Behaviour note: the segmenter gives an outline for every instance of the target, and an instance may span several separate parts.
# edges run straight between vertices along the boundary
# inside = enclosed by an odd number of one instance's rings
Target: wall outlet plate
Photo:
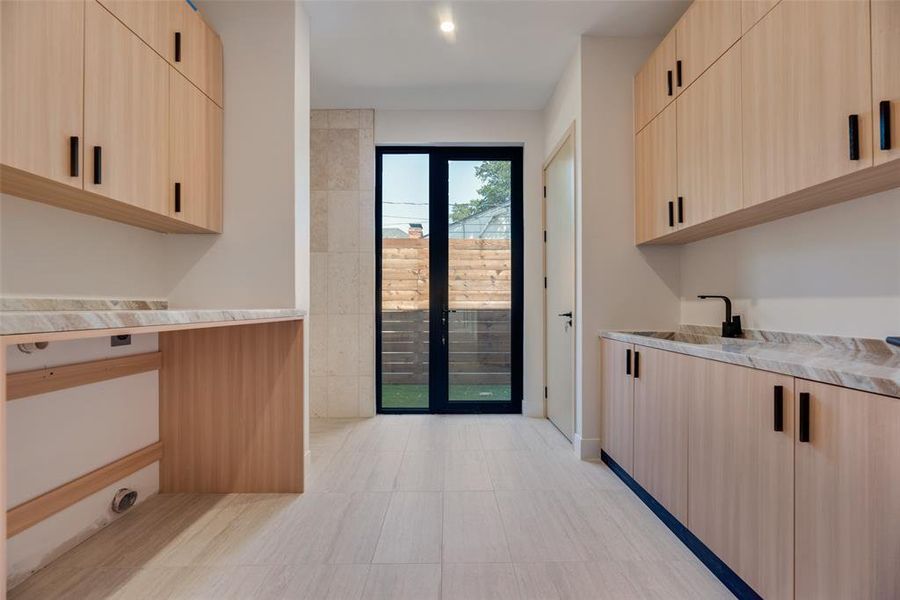
[[[131,335],[116,335],[111,337],[111,346],[113,347],[131,345]]]

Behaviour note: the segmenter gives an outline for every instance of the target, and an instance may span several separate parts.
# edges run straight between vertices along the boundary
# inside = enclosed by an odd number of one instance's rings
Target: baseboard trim
[[[692,533],[673,515],[654,498],[605,452],[601,450],[601,459],[676,536],[736,597],[742,600],[763,600],[760,596],[723,561],[698,538]]]
[[[578,433],[573,434],[573,448],[577,456],[582,460],[596,460],[601,455],[601,441],[597,438],[584,438]]]

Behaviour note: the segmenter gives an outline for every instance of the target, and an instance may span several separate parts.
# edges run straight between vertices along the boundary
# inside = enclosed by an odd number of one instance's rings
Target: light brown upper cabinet
[[[169,65],[97,2],[90,0],[85,5],[85,109],[84,118],[86,171],[83,185],[86,190],[157,213],[166,214],[167,185],[169,165],[168,144],[168,105]]]
[[[742,208],[741,120],[741,50],[739,42],[676,99],[677,143],[677,187],[676,224],[685,228]]]
[[[871,8],[872,40],[872,61],[874,146],[874,163],[879,164],[900,158],[900,3],[896,0],[872,0]]]
[[[634,108],[635,132],[639,131],[645,126],[669,104],[675,99],[675,50],[676,36],[673,29],[663,40],[650,56],[634,79]]]
[[[220,38],[190,5],[183,1],[170,2],[170,18],[169,22],[171,41],[169,54],[164,54],[177,69],[215,102],[218,106],[223,106],[223,52]]]
[[[900,399],[846,389],[797,379],[797,441],[795,445],[796,595],[797,600],[852,598],[861,600],[900,598],[900,431]]]
[[[675,207],[677,192],[676,146],[676,106],[670,105],[657,117],[638,133],[635,139],[635,230],[636,243],[641,243],[658,237],[675,230]]]
[[[792,377],[704,359],[690,399],[688,489],[689,507],[688,524],[691,531],[761,596],[768,599],[791,599],[793,592],[794,381]]]
[[[741,0],[741,19],[742,33],[745,33],[759,21],[768,12],[781,0]]]
[[[841,1],[783,0],[742,38],[743,181],[745,206],[752,206],[872,166],[872,118],[869,2],[865,0]]]
[[[634,348],[632,344],[602,338],[601,343],[601,366],[602,382],[601,395],[603,438],[603,450],[627,472],[631,473],[633,468],[633,394],[634,390],[633,367]]]
[[[131,30],[135,34],[162,56],[168,60],[168,54],[173,43],[170,34],[170,24],[172,12],[171,4],[180,0],[97,0]]]
[[[82,127],[84,63],[84,3],[29,0],[19,1],[2,1],[0,5],[0,39],[3,43],[0,47],[2,108],[0,126],[0,163],[76,188],[82,188],[82,160],[83,132]]]
[[[741,3],[733,1],[711,0],[695,0],[677,24],[674,30],[676,34],[676,52],[675,81],[676,95],[689,86],[706,69],[741,37]]]
[[[685,526],[688,522],[688,409],[694,383],[701,374],[702,360],[683,355],[650,348],[636,346],[633,368],[634,384],[634,459],[633,478]]]
[[[171,200],[169,204],[169,214],[173,217],[198,226],[218,232],[222,231],[222,156],[223,114],[221,109],[175,70],[170,70],[170,157],[171,163],[169,189]]]

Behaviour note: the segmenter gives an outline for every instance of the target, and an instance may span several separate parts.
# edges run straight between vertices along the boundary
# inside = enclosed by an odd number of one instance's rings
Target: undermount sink
[[[698,345],[719,345],[726,343],[742,342],[747,341],[739,338],[725,338],[718,336],[712,336],[692,333],[682,332],[663,331],[659,332],[645,332],[628,332],[632,335]]]

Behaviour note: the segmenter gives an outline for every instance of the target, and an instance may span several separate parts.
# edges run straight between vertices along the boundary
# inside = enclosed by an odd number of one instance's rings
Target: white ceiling
[[[661,35],[668,31],[690,2],[682,0],[473,0],[445,3],[417,0],[402,1],[364,0],[308,0],[303,4],[310,18],[312,107],[316,108],[439,109],[540,109],[546,104],[582,33],[603,36],[642,36]],[[457,27],[454,40],[448,40],[437,28],[442,15],[450,13]]]

